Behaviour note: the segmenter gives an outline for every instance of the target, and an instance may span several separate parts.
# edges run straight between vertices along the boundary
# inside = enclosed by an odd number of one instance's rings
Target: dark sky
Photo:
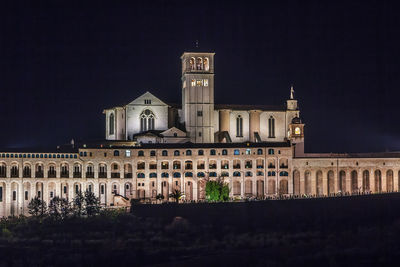
[[[148,90],[166,102],[181,102],[180,67],[180,55],[185,51],[190,51],[198,38],[202,50],[216,52],[215,103],[234,104],[283,104],[288,97],[290,84],[294,84],[303,119],[306,124],[306,149],[310,152],[355,152],[400,150],[400,111],[399,107],[400,61],[400,10],[395,1],[210,1],[130,1],[130,5],[113,6],[111,0],[106,6],[99,3],[73,5],[68,1],[54,1],[35,3],[14,1],[13,5],[0,4],[0,93],[0,147],[52,146],[68,142],[71,138],[82,140],[105,137],[102,109],[131,101]]]

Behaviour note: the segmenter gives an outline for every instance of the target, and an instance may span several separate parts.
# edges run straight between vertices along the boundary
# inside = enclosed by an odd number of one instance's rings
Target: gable
[[[165,137],[175,137],[174,134],[176,133],[177,134],[176,138],[177,137],[186,137],[186,133],[179,129],[175,127],[173,127],[163,132],[160,133]]]
[[[148,106],[168,106],[168,105],[155,96],[149,92],[147,90],[147,92],[137,98],[128,104],[128,105],[132,105],[139,106],[137,105]],[[146,101],[150,100],[151,102],[152,103],[145,102],[146,99]]]

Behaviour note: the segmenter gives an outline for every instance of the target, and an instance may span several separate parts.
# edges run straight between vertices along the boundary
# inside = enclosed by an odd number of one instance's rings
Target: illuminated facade
[[[340,193],[394,192],[399,190],[400,164],[400,153],[360,154],[314,154],[304,153],[304,128],[292,87],[289,98],[283,107],[265,106],[220,105],[214,103],[214,53],[183,53],[182,58],[182,105],[167,104],[148,92],[126,105],[104,110],[106,121],[105,138],[104,142],[74,144],[52,151],[43,152],[35,151],[0,151],[0,216],[26,214],[29,201],[35,196],[39,196],[48,203],[55,196],[72,199],[78,191],[93,191],[104,206],[127,206],[132,198],[155,202],[157,194],[162,194],[165,202],[174,188],[184,192],[184,201],[205,200],[205,184],[207,180],[222,177],[229,185],[231,198],[262,198],[279,195],[316,195],[325,196]]]

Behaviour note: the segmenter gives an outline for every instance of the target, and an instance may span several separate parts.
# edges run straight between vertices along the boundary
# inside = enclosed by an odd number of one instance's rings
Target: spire
[[[293,84],[291,85],[290,94],[290,99],[293,100],[294,98],[294,93]]]

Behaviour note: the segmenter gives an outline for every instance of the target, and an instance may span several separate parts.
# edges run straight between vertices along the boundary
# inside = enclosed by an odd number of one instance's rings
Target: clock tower
[[[192,143],[214,143],[214,57],[215,53],[186,52],[181,56],[182,64],[182,110],[186,131]]]

